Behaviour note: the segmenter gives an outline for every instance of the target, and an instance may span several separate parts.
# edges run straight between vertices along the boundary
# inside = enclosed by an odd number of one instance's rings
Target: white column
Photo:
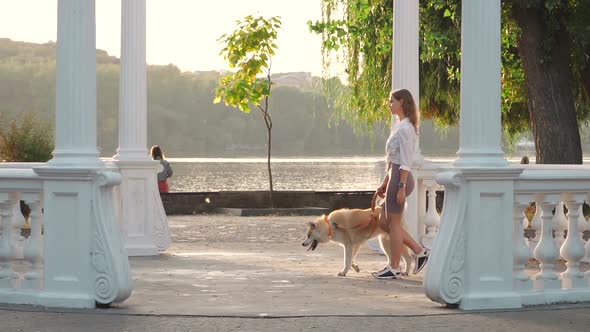
[[[393,0],[393,46],[392,50],[393,54],[392,85],[393,90],[405,88],[411,92],[415,100],[416,105],[419,109],[419,101],[420,97],[419,90],[419,1],[415,0]],[[416,143],[415,154],[415,161],[421,162],[423,159],[419,146],[419,138]]]
[[[150,160],[147,149],[147,122],[146,109],[147,98],[146,67],[146,0],[122,0],[121,43],[120,85],[119,108],[119,145],[115,159],[122,160]]]
[[[392,89],[395,90],[403,88],[409,90],[412,94],[417,107],[419,107],[419,1],[413,0],[393,0],[393,48]],[[407,199],[407,206],[404,213],[404,217],[407,229],[410,235],[415,239],[419,241],[423,231],[423,226],[419,224],[418,209],[418,192],[417,180],[415,177],[415,193],[411,194]],[[420,168],[423,158],[419,146],[419,137],[416,141],[413,168],[416,169]]]
[[[132,288],[128,259],[121,244],[120,233],[111,231],[118,228],[113,212],[112,195],[114,189],[120,182],[120,175],[109,170],[101,171],[106,165],[100,160],[96,144],[96,83],[95,0],[58,0],[58,27],[56,79],[56,146],[53,159],[46,165],[35,167],[34,170],[43,182],[43,195],[38,197],[23,193],[25,200],[35,202],[43,200],[43,279],[37,283],[43,285],[42,292],[31,299],[7,299],[15,303],[27,303],[59,307],[95,307],[97,303],[104,305],[123,301],[130,295]],[[36,263],[36,247],[26,254],[30,263]],[[34,281],[36,274],[26,275]],[[35,286],[36,282],[30,282],[30,286]]]
[[[504,167],[508,165],[501,148],[501,84],[500,77],[501,73],[500,40],[501,29],[500,22],[501,7],[499,0],[473,0],[462,2],[462,11],[461,80],[460,139],[460,147],[457,153],[458,158],[455,162],[455,166],[462,167]]]
[[[120,189],[122,233],[125,240],[125,246],[129,255],[134,256],[157,255],[159,251],[167,249],[171,241],[167,220],[157,186],[157,174],[161,165],[149,157],[147,147],[147,94],[146,71],[146,0],[123,0],[121,13],[121,47],[119,137],[119,146],[115,159],[122,175],[122,182]]]
[[[462,2],[462,66],[461,89],[461,147],[453,168],[437,175],[437,182],[445,187],[445,204],[438,235],[434,242],[424,281],[424,288],[428,297],[437,302],[459,304],[460,309],[471,310],[507,308],[517,308],[522,306],[521,296],[513,289],[514,229],[514,181],[519,178],[522,168],[510,168],[505,160],[500,145],[501,130],[500,123],[500,0],[471,0]]]
[[[56,65],[56,122],[55,149],[50,164],[55,166],[62,165],[87,165],[96,166],[100,164],[99,155],[97,147],[96,78],[95,13],[95,0],[59,0],[58,6],[57,48]]]

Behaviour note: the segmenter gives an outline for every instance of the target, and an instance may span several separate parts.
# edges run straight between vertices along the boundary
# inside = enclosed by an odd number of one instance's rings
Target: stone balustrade
[[[129,264],[121,239],[121,233],[113,196],[114,188],[121,182],[121,175],[106,168],[83,169],[71,168],[53,168],[41,163],[0,163],[0,301],[4,303],[41,305],[55,307],[94,307],[123,301],[131,294],[132,286]],[[30,234],[24,234],[25,217],[21,212],[21,200],[28,206],[27,216]]]
[[[0,294],[0,298],[8,298],[37,292],[43,287],[43,252],[44,242],[42,233],[43,225],[43,217],[41,211],[43,199],[43,189],[42,182],[31,168],[27,169],[22,165],[16,165],[14,169],[0,168]],[[25,224],[25,219],[21,211],[21,199],[25,202],[31,210],[28,219],[31,231],[27,239],[20,233]]]
[[[590,255],[590,245],[584,241],[583,232],[590,229],[590,224],[586,220],[583,213],[583,204],[590,198],[590,167],[581,165],[528,165],[515,183],[514,202],[514,289],[521,297],[523,305],[531,305],[586,301],[590,301],[590,285],[589,280],[590,272],[581,272],[588,267],[580,264]],[[536,212],[529,225],[535,230],[535,237],[527,242],[523,229],[523,210],[529,206],[532,202],[536,202]],[[531,257],[539,261],[539,268],[525,269]],[[565,262],[566,270],[562,272],[562,265],[559,261]]]

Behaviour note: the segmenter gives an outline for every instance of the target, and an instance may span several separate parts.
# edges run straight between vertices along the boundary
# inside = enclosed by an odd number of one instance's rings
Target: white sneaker
[[[398,269],[394,269],[387,265],[386,267],[379,271],[375,272],[372,273],[373,276],[379,279],[401,279],[402,274],[400,270]]]

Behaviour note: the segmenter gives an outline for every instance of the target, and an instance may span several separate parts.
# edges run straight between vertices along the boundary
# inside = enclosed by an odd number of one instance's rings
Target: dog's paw
[[[352,263],[351,266],[357,273],[361,271],[360,270],[357,264]]]
[[[337,275],[342,277],[346,276],[346,272],[342,271],[337,274]]]

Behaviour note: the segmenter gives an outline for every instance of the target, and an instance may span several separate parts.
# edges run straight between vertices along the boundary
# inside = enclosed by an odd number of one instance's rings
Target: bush
[[[0,113],[0,160],[7,162],[44,162],[49,160],[54,147],[53,131],[51,126],[47,121],[40,120],[36,114],[31,112],[18,113],[15,117],[10,118]]]

